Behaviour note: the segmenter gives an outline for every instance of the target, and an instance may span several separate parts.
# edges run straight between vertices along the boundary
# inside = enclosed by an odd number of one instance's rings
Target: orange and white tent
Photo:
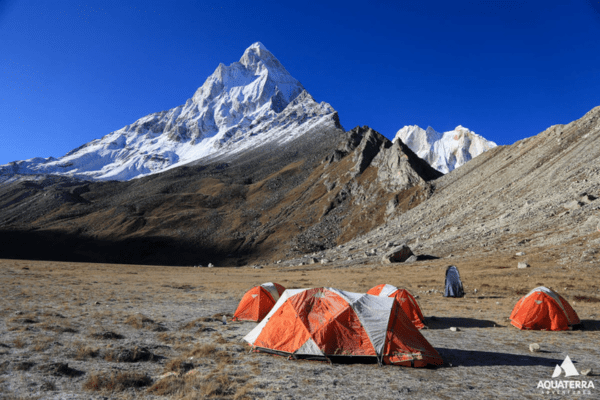
[[[261,321],[268,313],[280,298],[281,294],[285,291],[284,287],[276,283],[269,282],[254,287],[245,293],[240,302],[234,314],[233,319],[234,320]]]
[[[534,289],[518,301],[513,310],[510,317],[512,325],[520,329],[529,330],[550,330],[554,331],[567,330],[571,326],[580,324],[580,319],[574,310],[564,298],[552,290],[542,286]]]
[[[439,354],[414,326],[403,311],[399,303],[392,298],[343,291],[333,288],[287,289],[272,310],[244,339],[256,350],[291,356],[293,358],[330,359],[340,357],[372,357],[382,364],[423,367],[428,364],[443,365],[443,360]]]
[[[425,327],[424,322],[424,318],[420,308],[416,300],[408,290],[404,289],[400,289],[394,286],[387,284],[380,284],[367,291],[368,294],[379,296],[395,298],[400,304],[405,313],[418,330]]]

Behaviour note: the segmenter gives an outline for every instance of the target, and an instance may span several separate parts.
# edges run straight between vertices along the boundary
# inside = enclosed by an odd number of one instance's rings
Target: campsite
[[[550,380],[556,366],[569,356],[578,372],[593,368],[591,375],[574,377],[597,384],[598,349],[600,325],[598,287],[580,270],[559,267],[541,253],[530,256],[531,268],[518,270],[515,254],[468,257],[460,255],[405,264],[349,263],[302,265],[293,262],[245,267],[194,268],[8,260],[0,260],[1,297],[0,388],[3,398],[171,398],[292,399],[311,398],[387,399],[410,398],[562,398],[537,387],[540,382]],[[427,327],[419,331],[444,359],[441,366],[417,368],[362,362],[333,362],[297,359],[252,351],[243,339],[258,323],[249,321],[230,321],[245,291],[265,282],[276,282],[288,289],[328,286],[362,294],[383,282],[408,289],[420,304]],[[554,332],[516,329],[508,319],[516,303],[531,290],[542,285],[555,289],[572,305],[586,329]],[[448,265],[456,265],[466,293],[463,297],[443,297],[445,276]],[[595,389],[587,389],[572,398],[594,398]],[[532,353],[528,347],[537,342],[541,350]]]

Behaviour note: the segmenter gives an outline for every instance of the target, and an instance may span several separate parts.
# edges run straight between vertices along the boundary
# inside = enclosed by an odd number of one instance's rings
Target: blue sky
[[[143,116],[183,104],[221,62],[227,65],[239,59],[246,47],[260,40],[318,101],[327,101],[338,111],[345,129],[367,124],[390,138],[404,125],[431,126],[442,133],[460,124],[499,144],[511,144],[520,139],[534,135],[554,124],[572,122],[600,103],[600,0],[550,1],[376,1],[372,2],[332,1],[151,1],[56,1],[0,0],[0,164],[35,157],[61,156],[72,149],[126,125]]]

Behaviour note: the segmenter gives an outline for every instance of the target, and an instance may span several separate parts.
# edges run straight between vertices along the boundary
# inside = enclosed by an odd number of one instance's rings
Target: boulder
[[[531,266],[526,262],[519,262],[518,265],[518,269],[523,269],[528,268]]]
[[[397,262],[405,262],[409,257],[413,256],[413,253],[406,243],[394,248],[383,256],[382,262],[387,264]]]

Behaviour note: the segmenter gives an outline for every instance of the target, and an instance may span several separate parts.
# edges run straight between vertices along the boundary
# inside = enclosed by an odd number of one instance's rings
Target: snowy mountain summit
[[[261,43],[257,42],[247,48],[239,61],[227,66],[220,64],[214,72],[185,104],[167,111],[150,114],[125,127],[73,150],[59,158],[34,158],[24,161],[18,161],[0,166],[0,175],[27,174],[56,174],[94,180],[126,180],[160,172],[198,160],[209,160],[217,157],[232,155],[264,144],[283,144],[302,135],[315,127],[339,127],[337,113],[327,102],[318,104],[302,86]]]
[[[398,131],[393,141],[400,140],[404,143],[421,158],[425,160],[434,168],[443,173],[447,173],[464,164],[468,161],[482,153],[498,145],[495,143],[487,140],[481,136],[460,125],[453,130],[442,134],[437,132],[431,127],[424,130],[418,126],[414,125],[412,126],[405,126]]]

